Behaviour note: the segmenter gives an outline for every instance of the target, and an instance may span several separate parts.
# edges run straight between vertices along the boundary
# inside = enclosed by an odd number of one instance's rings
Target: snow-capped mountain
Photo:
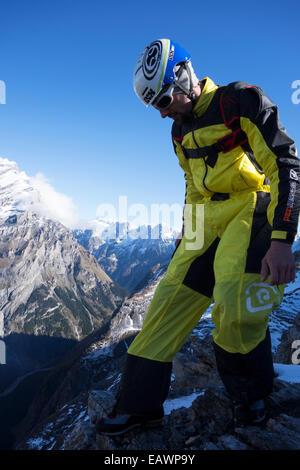
[[[19,170],[17,163],[0,157],[0,219],[6,218],[10,215],[25,211],[29,211],[34,212],[49,219],[58,221],[69,227],[76,225],[78,218],[75,207],[71,199],[67,196],[58,192],[50,185],[42,174],[38,174],[32,177],[27,176],[25,172]]]
[[[112,314],[120,305],[126,293],[101,268],[92,255],[77,242],[70,229],[66,228],[59,220],[46,217],[51,208],[43,190],[39,190],[25,173],[19,171],[16,163],[0,158],[0,337],[5,340],[7,364],[0,367],[1,391],[15,378],[27,372],[46,366],[79,341],[107,322]]]
[[[24,210],[24,208],[30,209],[30,206],[33,206],[34,200],[39,201],[39,196],[37,192],[30,183],[30,179],[24,172],[20,172],[16,163],[0,157],[0,219],[4,219],[10,216]]]
[[[115,281],[131,292],[137,291],[144,287],[148,280],[156,273],[168,265],[175,247],[174,242],[178,235],[177,231],[161,224],[154,226],[145,226],[135,227],[128,223],[111,222],[111,223],[99,220],[95,220],[90,223],[91,228],[83,230],[76,230],[73,232],[78,241],[88,250],[90,251],[107,274]]]

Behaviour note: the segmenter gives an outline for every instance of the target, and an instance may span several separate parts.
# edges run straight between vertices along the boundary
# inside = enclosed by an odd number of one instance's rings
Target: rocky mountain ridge
[[[147,226],[133,227],[128,223],[106,223],[100,220],[94,221],[94,229],[76,230],[73,232],[76,238],[95,258],[104,271],[114,280],[132,293],[139,291],[145,286],[150,277],[168,265],[175,248],[174,242],[177,237],[178,232],[160,224],[156,226]]]

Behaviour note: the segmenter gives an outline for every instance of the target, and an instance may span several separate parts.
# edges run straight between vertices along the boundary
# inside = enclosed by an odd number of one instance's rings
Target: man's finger
[[[289,278],[289,266],[281,266],[283,267],[279,267],[278,272],[278,283],[279,285],[287,283]]]
[[[289,269],[287,277],[288,277],[287,283],[294,281],[296,273],[295,267],[294,266]]]
[[[264,259],[262,260],[261,271],[261,281],[264,282],[267,278],[269,274],[269,269],[267,261]]]
[[[278,267],[273,265],[269,265],[270,273],[270,278],[269,285],[278,285],[279,283],[279,269]]]

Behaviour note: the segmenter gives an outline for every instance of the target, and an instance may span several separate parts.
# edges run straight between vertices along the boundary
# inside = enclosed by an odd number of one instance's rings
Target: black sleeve
[[[292,243],[297,232],[300,203],[300,166],[295,143],[281,123],[277,106],[270,100],[260,88],[248,85],[242,89],[240,95],[240,115],[241,127],[246,133],[255,158],[270,181],[271,201],[268,211],[268,218],[273,228],[272,239]]]

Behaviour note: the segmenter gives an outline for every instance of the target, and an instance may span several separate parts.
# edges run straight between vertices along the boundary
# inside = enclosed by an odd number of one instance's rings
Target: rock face
[[[211,385],[192,395],[192,399],[187,407],[184,400],[191,396],[181,397],[181,405],[175,405],[172,410],[172,404],[175,400],[169,399],[166,403],[166,414],[163,427],[149,429],[143,428],[131,431],[122,436],[113,437],[95,434],[94,423],[110,411],[114,401],[114,395],[109,392],[95,390],[90,392],[88,396],[83,394],[53,415],[28,438],[26,442],[18,444],[17,449],[62,450],[184,450],[188,451],[199,450],[299,450],[300,442],[300,409],[299,404],[300,384],[296,384],[293,388],[283,382],[276,380],[272,399],[269,404],[269,411],[272,415],[263,428],[256,426],[234,428],[233,423],[232,404],[223,388]],[[299,402],[295,408],[295,400]]]
[[[289,364],[293,363],[297,365],[300,364],[300,312],[296,317],[292,326],[283,332],[282,336],[282,340],[280,344],[277,349],[275,357],[276,362],[285,364]]]
[[[112,242],[103,244],[94,254],[99,264],[110,276],[113,279],[131,292],[139,291],[146,283],[150,272],[152,275],[159,271],[162,267],[167,266],[174,250],[174,240],[146,240],[141,239],[124,242]]]
[[[0,295],[3,336],[12,333],[23,333],[27,334],[61,336],[79,340],[101,325],[105,315],[110,316],[124,295],[124,290],[118,287],[100,267],[92,256],[78,244],[72,233],[59,223],[41,219],[37,215],[26,212],[0,222],[0,247],[1,259]]]
[[[23,212],[0,222],[0,301],[1,309],[0,320],[1,334],[7,346],[7,365],[1,368],[2,387],[6,381],[31,370],[46,366],[55,359],[55,350],[59,354],[67,350],[75,342],[79,341],[103,325],[120,305],[126,292],[106,275],[92,256],[78,244],[71,231],[58,222],[47,220],[28,212]]]
[[[300,363],[300,315],[299,311],[300,299],[300,271],[297,271],[295,281],[286,286],[284,300],[277,312],[277,318],[281,327],[280,341],[276,349],[275,360],[276,362],[286,364],[294,364],[296,365]],[[298,238],[294,245],[293,249],[296,260],[300,258],[300,239]]]

